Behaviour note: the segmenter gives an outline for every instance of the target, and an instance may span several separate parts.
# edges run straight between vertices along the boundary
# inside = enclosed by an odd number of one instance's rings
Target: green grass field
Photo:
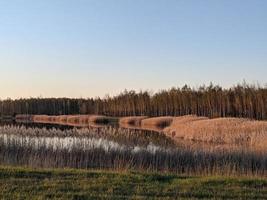
[[[217,177],[194,177],[165,174],[146,173],[136,172],[120,172],[102,171],[61,169],[54,170],[32,169],[8,167],[0,167],[0,199],[197,199],[195,198],[205,199],[267,199],[267,179],[253,178]]]

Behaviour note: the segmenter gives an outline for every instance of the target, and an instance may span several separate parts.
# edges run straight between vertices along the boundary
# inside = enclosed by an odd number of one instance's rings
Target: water
[[[117,169],[126,169],[167,170],[182,173],[186,172],[191,173],[202,173],[204,172],[209,174],[226,173],[234,174],[238,173],[247,174],[261,174],[266,175],[267,165],[267,156],[266,152],[261,152],[247,146],[229,145],[202,143],[191,141],[174,141],[161,132],[118,127],[113,125],[79,127],[55,124],[0,122],[0,164],[9,165],[20,165],[34,167],[60,167],[91,168],[104,169],[108,168]]]
[[[176,145],[174,141],[163,134],[159,132],[145,130],[124,128],[112,125],[93,126],[86,126],[88,127],[80,126],[76,127],[67,125],[54,124],[42,123],[28,123],[6,122],[2,122],[0,125],[0,136],[5,135],[4,138],[9,137],[13,140],[21,141],[21,138],[27,138],[31,143],[38,140],[38,142],[42,141],[48,145],[53,143],[61,145],[63,143],[70,148],[72,147],[74,143],[80,143],[80,146],[85,146],[86,142],[88,142],[87,146],[92,143],[97,143],[99,140],[101,143],[112,144],[115,146],[120,145],[123,149],[130,148],[134,149],[145,148],[148,146],[154,146],[159,149],[162,148],[174,148]],[[28,142],[23,145],[29,144]],[[69,144],[67,144],[69,140]]]
[[[17,126],[23,126],[27,128],[40,128],[53,129],[53,128],[62,130],[73,129],[73,126],[68,125],[56,124],[41,123],[25,122],[18,122],[14,120],[15,121],[1,121],[0,119],[0,127],[3,126],[12,126],[10,125]]]
[[[0,121],[0,136],[6,134],[5,137],[12,137],[12,140],[20,141],[20,138],[26,138],[33,143],[33,141],[41,141],[48,145],[53,144],[54,148],[56,143],[60,146],[67,146],[71,149],[73,145],[77,147],[92,146],[91,143],[97,143],[114,144],[112,146],[116,146],[120,145],[122,149],[141,149],[153,146],[157,149],[169,151],[171,149],[193,149],[196,151],[213,152],[217,151],[240,152],[255,152],[260,154],[267,153],[265,149],[256,149],[252,146],[238,144],[240,145],[218,144],[208,143],[204,142],[188,141],[185,140],[175,141],[170,137],[166,136],[163,132],[159,131],[144,130],[137,127],[129,126],[120,127],[118,124],[96,125],[80,124],[74,125],[42,123],[30,123],[11,121]],[[5,126],[7,130],[3,130]],[[105,145],[101,146],[104,148]],[[69,140],[69,144],[67,144]]]

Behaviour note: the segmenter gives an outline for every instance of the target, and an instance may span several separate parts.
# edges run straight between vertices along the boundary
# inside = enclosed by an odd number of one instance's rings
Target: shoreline
[[[119,125],[124,128],[156,131],[161,132],[176,141],[181,139],[195,141],[208,142],[222,144],[245,144],[253,146],[257,146],[265,149],[267,146],[267,121],[261,121],[242,118],[218,118],[210,119],[206,117],[201,117],[194,115],[188,115],[176,117],[172,116],[155,117],[139,116],[116,117],[112,117],[101,115],[61,115],[57,116],[39,115],[17,115],[15,120],[36,123],[44,123],[66,125],[82,127],[91,126],[97,126],[113,124]]]

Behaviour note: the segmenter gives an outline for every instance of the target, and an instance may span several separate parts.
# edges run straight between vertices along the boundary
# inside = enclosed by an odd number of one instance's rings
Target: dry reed
[[[258,121],[246,119],[238,118],[223,118],[209,119],[201,117],[191,116],[187,116],[185,117],[181,117],[175,118],[171,126],[164,130],[167,135],[172,136],[175,140],[183,139],[216,143],[220,143],[239,144],[245,143],[256,147],[265,148],[267,147],[267,121]]]
[[[266,176],[267,164],[267,159],[266,154],[260,154],[243,150],[238,150],[234,151],[230,150],[211,149],[207,152],[205,149],[193,148],[187,145],[180,147],[171,147],[169,143],[165,145],[162,143],[165,138],[163,134],[155,133],[148,135],[137,131],[133,131],[122,129],[109,128],[99,129],[72,129],[63,131],[56,129],[44,129],[6,126],[0,128],[0,164],[31,166],[32,167],[64,167],[109,169],[134,169],[154,171],[169,171],[179,173],[207,175],[205,174],[211,174],[215,175],[220,174],[232,175],[237,174]]]
[[[148,118],[141,121],[141,126],[143,127],[152,126],[157,127],[164,128],[168,126],[172,123],[173,119],[173,117],[169,116],[166,116],[162,117],[158,117]]]
[[[120,118],[119,123],[125,125],[139,126],[141,125],[141,121],[148,118],[147,116],[127,116],[129,117],[124,117]]]

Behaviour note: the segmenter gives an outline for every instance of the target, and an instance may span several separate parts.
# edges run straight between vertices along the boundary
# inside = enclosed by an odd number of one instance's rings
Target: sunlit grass
[[[104,199],[184,199],[206,198],[221,199],[263,199],[267,198],[267,179],[257,178],[228,177],[214,176],[203,177],[153,173],[144,173],[133,171],[106,171],[63,169],[51,170],[20,168],[0,167],[0,198],[3,199],[97,199],[101,198]]]

